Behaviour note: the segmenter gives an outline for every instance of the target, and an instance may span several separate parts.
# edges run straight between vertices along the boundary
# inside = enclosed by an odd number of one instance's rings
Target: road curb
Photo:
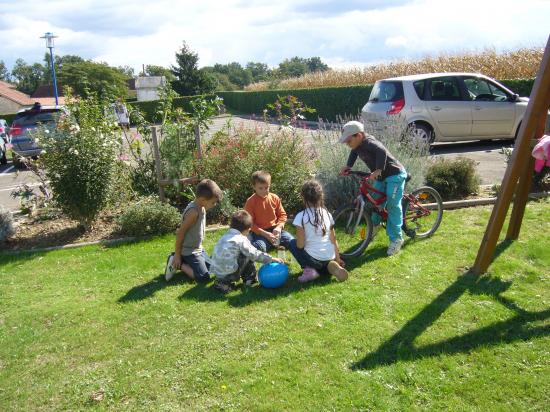
[[[81,247],[99,245],[110,246],[127,243],[131,243],[150,239],[156,236],[144,236],[142,237],[131,237],[76,243],[52,247],[0,252],[0,255],[17,255],[25,253],[37,253],[76,248]],[[494,204],[498,198],[492,197],[490,198],[473,199],[454,201],[449,201],[443,202],[443,210],[449,210]],[[529,199],[538,199],[545,198],[550,196],[550,192],[544,192],[540,193],[533,193],[529,194]],[[206,232],[209,232],[228,228],[228,225],[220,225],[218,226],[211,226],[206,228]]]

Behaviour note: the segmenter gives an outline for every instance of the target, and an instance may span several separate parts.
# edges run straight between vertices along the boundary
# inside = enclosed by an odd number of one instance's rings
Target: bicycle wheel
[[[438,228],[442,220],[443,210],[443,206],[441,197],[437,191],[431,187],[425,186],[415,190],[410,194],[414,199],[414,201],[405,198],[403,202],[403,231],[410,237],[423,238],[431,236]]]
[[[338,209],[334,214],[334,227],[341,255],[345,257],[355,257],[361,255],[372,239],[373,225],[369,214],[365,212],[360,214],[354,205],[347,205]]]

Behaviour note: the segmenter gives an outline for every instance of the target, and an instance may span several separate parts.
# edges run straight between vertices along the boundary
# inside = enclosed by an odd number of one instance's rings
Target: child
[[[175,251],[168,257],[165,272],[165,278],[167,282],[172,278],[179,268],[191,279],[200,282],[209,281],[209,274],[207,264],[208,257],[202,247],[202,243],[205,235],[206,215],[206,210],[211,209],[222,197],[222,192],[218,186],[213,180],[205,179],[198,183],[196,190],[196,196],[194,200],[190,202],[184,211],[181,225],[176,234]]]
[[[374,181],[373,186],[386,194],[387,198],[385,206],[388,213],[386,225],[386,231],[391,243],[386,251],[389,256],[396,254],[400,251],[403,241],[401,230],[402,224],[402,209],[401,202],[407,176],[407,172],[400,162],[377,140],[372,136],[365,134],[363,124],[357,121],[350,121],[344,125],[343,132],[338,142],[347,144],[352,149],[346,165],[341,171],[341,175],[346,175],[353,165],[358,157],[365,162],[371,172],[370,179]],[[372,221],[375,226],[373,236],[380,230],[380,216],[376,213],[372,213]]]
[[[327,271],[341,281],[345,281],[348,277],[348,272],[343,268],[344,263],[340,258],[334,230],[334,222],[331,215],[324,206],[322,186],[316,180],[309,180],[302,185],[301,193],[305,209],[297,214],[293,222],[296,227],[296,238],[290,242],[289,249],[294,257],[303,269],[303,274],[297,278],[302,283],[311,281],[319,277],[319,271]]]
[[[255,171],[252,176],[252,180],[253,188],[255,193],[246,200],[245,209],[252,217],[253,223],[251,230],[251,242],[254,247],[264,252],[267,252],[277,246],[281,245],[287,248],[289,243],[293,238],[289,233],[283,230],[287,216],[280,199],[276,194],[269,192],[271,181],[271,176],[268,172],[262,171]]]
[[[244,210],[241,210],[234,213],[231,220],[230,228],[218,241],[215,246],[212,256],[211,272],[215,274],[216,278],[214,288],[225,294],[234,288],[234,282],[241,278],[246,285],[250,285],[256,282],[256,269],[253,262],[258,261],[264,263],[278,262],[283,263],[282,259],[274,258],[252,246],[247,236],[252,226],[252,218],[249,213]]]

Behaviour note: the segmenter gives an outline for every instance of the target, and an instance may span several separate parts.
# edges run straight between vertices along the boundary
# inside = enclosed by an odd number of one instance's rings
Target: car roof
[[[48,111],[55,110],[61,110],[65,107],[61,105],[41,105],[40,108],[40,110],[50,110]],[[29,107],[21,109],[16,113],[22,113],[33,110],[33,107]]]
[[[481,77],[492,80],[488,77],[479,73],[457,72],[441,72],[439,73],[430,73],[401,76],[391,78],[383,79],[379,80],[382,81],[408,80],[412,81],[438,77],[447,76],[466,76]]]

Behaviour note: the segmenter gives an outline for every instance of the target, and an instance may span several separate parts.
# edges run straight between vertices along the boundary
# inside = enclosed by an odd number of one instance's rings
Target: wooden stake
[[[157,129],[156,125],[151,127],[152,134],[153,152],[155,163],[155,169],[157,178],[157,182],[159,187],[159,197],[162,202],[166,201],[163,184],[161,183],[165,180],[162,177],[162,171],[161,167],[159,146],[157,136]]]

